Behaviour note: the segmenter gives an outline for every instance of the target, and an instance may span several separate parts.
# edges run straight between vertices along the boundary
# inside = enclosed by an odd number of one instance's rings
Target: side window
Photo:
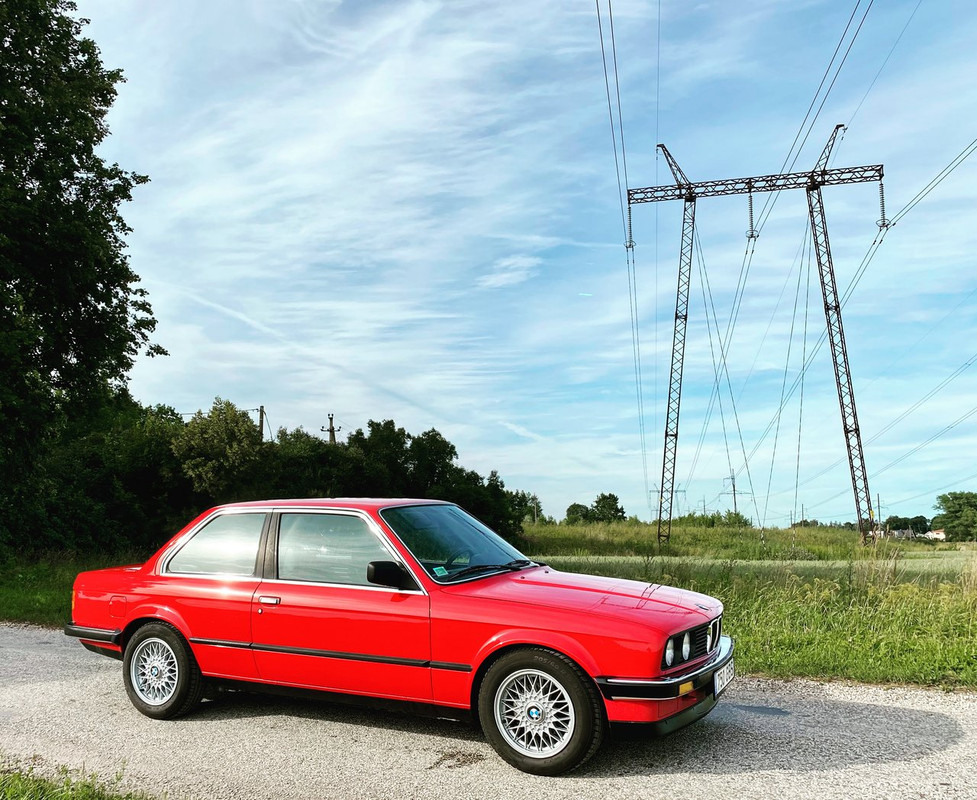
[[[198,574],[221,574],[250,576],[254,574],[261,533],[265,518],[265,513],[222,514],[211,520],[190,539],[169,562],[167,572]]]
[[[369,586],[366,576],[368,562],[378,560],[390,560],[390,556],[362,518],[356,516],[333,514],[294,513],[281,515],[278,544],[278,579]]]

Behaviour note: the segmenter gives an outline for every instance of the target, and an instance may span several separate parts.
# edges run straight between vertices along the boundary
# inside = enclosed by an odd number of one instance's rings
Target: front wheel
[[[577,665],[563,655],[547,650],[534,648],[513,651],[503,656],[490,667],[480,688],[478,700],[479,717],[486,738],[503,759],[524,772],[550,776],[560,774],[579,767],[595,753],[602,742],[606,727],[603,707],[595,686]]]
[[[171,719],[185,714],[200,701],[203,691],[203,681],[199,668],[189,647],[181,635],[169,625],[162,623],[149,623],[139,628],[126,646],[124,658],[124,679],[126,690],[131,702],[142,714],[157,719]]]

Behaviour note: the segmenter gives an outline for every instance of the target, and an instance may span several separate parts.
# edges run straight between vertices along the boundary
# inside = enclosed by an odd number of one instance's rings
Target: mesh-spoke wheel
[[[575,728],[575,716],[573,706],[566,689],[551,676],[538,670],[523,670],[510,674],[496,692],[495,711],[495,721],[500,730],[514,748],[528,757],[543,758],[557,754],[569,743]]]
[[[489,742],[507,762],[526,772],[542,775],[557,775],[580,766],[596,752],[602,741],[606,725],[603,705],[593,681],[572,661],[561,654],[539,648],[526,648],[503,654],[487,671],[479,689],[478,710],[483,730]]]
[[[170,719],[186,713],[201,700],[203,689],[203,681],[199,668],[187,643],[176,629],[165,623],[153,622],[140,627],[126,644],[124,655],[124,677],[127,693],[134,706],[145,715],[159,719]]]
[[[165,642],[157,638],[151,638],[140,643],[133,654],[129,669],[133,688],[142,701],[150,705],[159,706],[171,699],[178,685],[179,669],[174,652]]]

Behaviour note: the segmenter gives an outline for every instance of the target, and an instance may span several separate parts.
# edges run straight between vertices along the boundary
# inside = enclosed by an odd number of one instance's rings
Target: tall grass
[[[748,528],[673,528],[668,545],[659,549],[655,526],[629,522],[597,525],[529,526],[525,532],[533,553],[556,568],[680,586],[717,597],[724,602],[726,628],[737,640],[737,664],[742,671],[783,677],[842,678],[868,682],[977,687],[977,545],[884,540],[862,547],[855,532],[825,527],[762,531]]]
[[[964,553],[968,558],[927,558],[920,564],[901,559],[897,553],[881,554],[877,551],[856,561],[743,561],[664,556],[558,556],[545,559],[556,568],[679,586],[720,598],[725,605],[725,629],[736,639],[739,671],[782,677],[842,678],[873,683],[902,683],[977,688],[977,552]]]
[[[754,528],[698,527],[673,528],[669,543],[660,549],[657,540],[657,527],[647,523],[629,521],[578,525],[532,525],[524,527],[524,535],[532,552],[554,556],[578,555],[608,555],[696,557],[742,560],[816,560],[841,561],[869,559],[899,553],[901,557],[927,556],[942,551],[958,551],[961,545],[955,543],[937,544],[925,540],[897,541],[885,539],[867,547],[860,545],[857,532],[827,527],[760,530]]]

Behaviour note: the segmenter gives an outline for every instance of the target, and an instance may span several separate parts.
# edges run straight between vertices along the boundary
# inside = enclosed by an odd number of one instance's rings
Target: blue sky
[[[628,274],[595,4],[568,0],[339,2],[81,0],[79,9],[108,66],[125,70],[103,155],[151,178],[125,210],[132,265],[150,294],[167,358],[139,360],[130,379],[135,398],[191,413],[219,396],[247,409],[265,405],[271,425],[318,432],[332,412],[344,435],[372,420],[392,419],[414,434],[435,428],[456,445],[462,465],[539,495],[545,513],[561,519],[567,506],[613,491],[629,513],[648,520],[657,504],[682,211],[680,203],[636,205],[632,211],[642,405],[638,404]],[[855,513],[829,352],[821,348],[777,419],[784,385],[793,386],[825,325],[816,266],[810,266],[804,193],[780,195],[762,227],[729,341],[723,409],[706,414],[715,378],[712,307],[725,332],[746,250],[747,198],[702,199],[696,208],[699,243],[693,271],[677,471],[677,510],[732,508],[730,472],[736,473],[738,509],[757,522],[778,527],[797,517],[852,521]],[[881,499],[881,515],[931,515],[937,493],[977,489],[977,415],[960,420],[977,406],[977,368],[962,368],[977,354],[976,157],[966,161],[892,228],[849,294],[843,316],[873,503]],[[853,10],[854,0],[738,2],[613,2],[628,185],[639,187],[673,182],[654,145],[664,141],[691,181],[776,173],[782,166]],[[887,210],[892,217],[977,136],[977,8],[962,0],[874,2],[793,169],[814,165],[835,123],[850,125],[834,150],[833,166],[884,163]],[[846,293],[879,229],[878,186],[864,184],[823,189],[838,285]]]

